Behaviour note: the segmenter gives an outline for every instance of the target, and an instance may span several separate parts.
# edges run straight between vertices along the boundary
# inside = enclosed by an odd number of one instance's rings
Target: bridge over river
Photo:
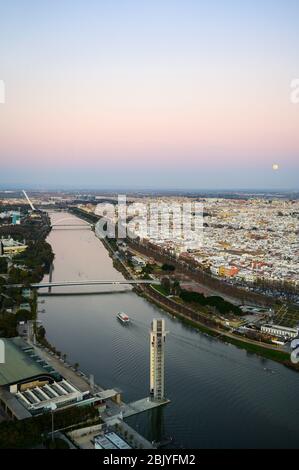
[[[33,283],[29,285],[29,287],[38,289],[45,288],[61,287],[76,286],[84,286],[107,285],[138,285],[143,284],[160,285],[160,281],[156,280],[149,280],[137,279],[129,280],[123,279],[125,280],[94,280],[72,281],[61,281],[51,282]],[[20,288],[24,287],[23,284],[10,284],[5,287],[12,288]]]

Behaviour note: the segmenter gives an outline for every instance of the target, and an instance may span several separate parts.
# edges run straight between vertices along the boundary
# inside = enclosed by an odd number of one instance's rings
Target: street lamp
[[[54,412],[57,408],[57,405],[55,403],[51,403],[46,407],[51,411],[51,415],[52,427],[51,426],[52,431],[51,433],[52,435],[52,442],[54,442]]]

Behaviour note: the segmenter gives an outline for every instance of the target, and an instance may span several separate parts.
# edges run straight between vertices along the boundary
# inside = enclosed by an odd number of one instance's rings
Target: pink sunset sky
[[[299,141],[299,107],[290,102],[290,83],[299,73],[298,48],[299,31],[297,25],[299,7],[297,2],[290,0],[239,2],[230,0],[206,2],[186,1],[149,2],[146,7],[137,1],[83,2],[27,2],[13,0],[3,7],[0,22],[0,77],[6,84],[6,102],[0,106],[0,126],[1,186],[17,184],[51,186],[57,184],[78,187],[112,187],[249,188],[297,188]],[[279,163],[279,172],[273,172],[272,163]]]

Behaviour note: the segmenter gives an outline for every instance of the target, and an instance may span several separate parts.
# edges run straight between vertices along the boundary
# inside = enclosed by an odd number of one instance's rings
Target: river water
[[[160,440],[168,435],[174,438],[174,447],[195,448],[218,448],[299,447],[299,374],[275,362],[267,360],[205,335],[192,329],[137,295],[129,288],[123,288],[123,292],[113,292],[117,287],[101,287],[101,294],[44,297],[45,303],[39,307],[46,310],[40,316],[50,342],[66,355],[70,363],[78,362],[85,374],[94,374],[95,380],[101,387],[121,389],[125,402],[149,396],[149,332],[151,320],[156,317],[165,318],[168,331],[166,354],[166,382],[167,396],[172,402],[164,408],[130,418],[128,422],[150,440]],[[55,254],[53,280],[122,279],[122,275],[116,270],[105,248],[92,231],[84,229],[56,228],[47,236]],[[65,213],[55,213],[50,216],[55,223],[66,218],[65,223],[83,223],[77,218]],[[118,311],[125,311],[133,321],[129,327],[124,326],[115,318]],[[80,291],[95,291],[94,287],[80,287]],[[66,291],[66,288],[54,288],[53,292]]]

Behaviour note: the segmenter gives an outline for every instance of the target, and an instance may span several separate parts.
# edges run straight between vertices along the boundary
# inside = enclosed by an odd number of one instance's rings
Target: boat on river
[[[130,323],[130,319],[129,319],[128,315],[124,314],[126,313],[120,312],[117,315],[117,319],[124,324],[128,324]]]

